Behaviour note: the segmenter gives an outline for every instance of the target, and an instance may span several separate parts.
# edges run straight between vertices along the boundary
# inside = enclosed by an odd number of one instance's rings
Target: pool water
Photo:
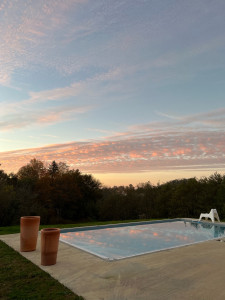
[[[221,225],[205,222],[188,221],[183,219],[176,219],[174,220],[170,220],[150,222],[129,223],[125,224],[109,225],[67,229],[62,229],[60,236],[61,241],[98,256],[104,259],[111,260],[116,260],[139,255],[186,245],[197,243],[225,236],[225,227]]]

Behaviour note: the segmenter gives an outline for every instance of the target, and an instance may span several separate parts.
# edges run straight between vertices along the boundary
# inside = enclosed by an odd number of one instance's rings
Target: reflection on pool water
[[[96,255],[104,259],[112,260],[125,258],[166,249],[177,247],[209,240],[223,236],[225,236],[225,227],[221,225],[203,222],[189,221],[180,219],[176,220],[133,223],[105,226],[96,226],[87,228],[61,229],[60,240],[64,242],[72,245],[78,248]]]

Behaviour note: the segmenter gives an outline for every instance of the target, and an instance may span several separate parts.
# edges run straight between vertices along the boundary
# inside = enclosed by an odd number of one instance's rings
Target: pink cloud
[[[17,171],[19,167],[27,163],[34,157],[47,162],[54,160],[59,161],[63,161],[75,168],[79,168],[82,172],[99,173],[126,172],[135,172],[165,170],[176,170],[214,168],[225,168],[225,135],[220,132],[214,132],[210,134],[210,132],[186,132],[181,134],[177,133],[171,134],[167,136],[162,134],[156,137],[152,136],[135,138],[127,138],[123,140],[86,142],[74,142],[63,144],[49,145],[44,147],[5,152],[0,152],[0,161],[4,170],[9,171]]]
[[[8,171],[17,171],[21,166],[27,164],[33,157],[48,162],[53,160],[66,162],[73,168],[79,168],[82,172],[99,173],[112,173],[125,172],[129,173],[166,170],[200,170],[205,169],[220,170],[225,167],[225,134],[221,127],[208,128],[203,125],[195,127],[196,120],[202,124],[206,121],[214,120],[222,117],[225,113],[225,109],[221,109],[212,112],[197,114],[176,119],[169,122],[158,122],[131,127],[129,131],[120,133],[110,137],[106,137],[101,140],[91,141],[72,142],[63,144],[48,145],[44,147],[5,152],[0,152],[0,161],[4,170]],[[47,123],[56,122],[61,119],[70,118],[70,113],[84,113],[89,108],[75,107],[62,107],[53,113],[48,111],[45,115],[39,114],[30,116],[34,123]],[[24,122],[23,127],[32,120],[18,119],[18,125]],[[0,122],[0,127],[9,126],[13,123],[4,124]]]

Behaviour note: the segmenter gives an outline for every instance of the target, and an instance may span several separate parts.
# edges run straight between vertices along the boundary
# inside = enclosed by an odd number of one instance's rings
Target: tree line
[[[183,217],[198,218],[201,212],[209,212],[211,208],[216,208],[221,219],[225,219],[225,175],[215,173],[208,177],[173,180],[166,183],[154,185],[149,182],[140,184],[135,187],[133,185],[125,186],[104,187],[99,180],[95,179],[92,175],[83,174],[77,169],[71,169],[63,162],[52,161],[47,167],[42,161],[33,158],[28,164],[20,168],[16,174],[12,173],[8,174],[0,169],[0,226],[5,226],[19,223],[20,216],[29,215],[40,215],[42,224],[71,223],[96,220],[118,220],[141,219],[174,218]]]

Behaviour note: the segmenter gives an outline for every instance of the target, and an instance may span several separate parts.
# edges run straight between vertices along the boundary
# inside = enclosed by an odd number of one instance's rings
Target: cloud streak
[[[17,111],[11,114],[7,114],[3,121],[0,121],[0,131],[5,131],[34,126],[44,126],[48,125],[62,122],[70,120],[76,118],[78,115],[86,113],[93,108],[89,106],[67,106],[69,105],[56,107],[52,109],[45,109],[33,110],[25,109],[25,110],[17,105]]]
[[[29,92],[28,98],[22,101],[2,102],[0,114],[1,118],[0,125],[0,131],[10,130],[27,127],[32,124],[41,125],[41,126],[65,121],[76,118],[78,114],[82,114],[87,113],[102,102],[101,97],[109,93],[109,86],[101,88],[101,85],[114,80],[118,82],[120,78],[125,72],[119,68],[113,68],[113,69],[82,81],[73,83],[69,86],[35,92]],[[114,86],[112,89],[115,94],[116,89]],[[108,96],[107,100],[113,97]],[[85,102],[85,105],[81,104]]]

